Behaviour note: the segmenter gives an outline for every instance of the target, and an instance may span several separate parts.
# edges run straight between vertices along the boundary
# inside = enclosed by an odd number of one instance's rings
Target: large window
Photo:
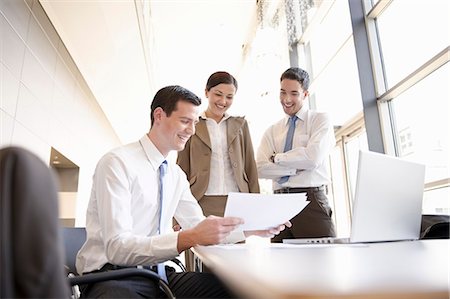
[[[368,150],[375,139],[386,154],[393,155],[426,165],[423,207],[423,214],[449,214],[449,135],[450,67],[448,61],[450,57],[450,2],[446,0],[396,0],[386,1],[364,0],[336,0],[325,1],[297,0],[300,8],[308,8],[307,19],[298,20],[297,54],[299,66],[306,68],[313,76],[311,88],[312,108],[327,111],[332,115],[336,130],[336,147],[330,157],[330,169],[332,184],[329,189],[330,202],[334,208],[334,218],[339,236],[348,235],[350,225],[359,150]],[[354,5],[362,5],[364,22],[356,22]],[[362,42],[370,45],[364,54],[356,53],[356,49]],[[365,60],[367,68],[363,68],[360,60]],[[360,82],[360,78],[366,76],[366,82]],[[376,120],[366,124],[365,119]],[[359,30],[358,34],[354,34],[354,30]]]
[[[385,9],[377,10],[377,6],[366,6],[368,25],[375,24],[378,33],[371,38],[377,39],[378,49],[372,49],[372,62],[380,61],[382,72],[376,73],[377,79],[385,82],[384,88],[379,88],[378,104],[389,108],[381,111],[381,118],[390,118],[389,126],[384,129],[392,138],[396,155],[404,159],[421,163],[426,165],[425,191],[423,205],[423,213],[434,214],[449,214],[449,138],[449,111],[450,91],[448,83],[450,79],[449,57],[450,35],[450,2],[443,0],[417,1],[395,0],[387,3],[380,2],[375,5],[383,5]]]
[[[388,87],[392,87],[418,68],[436,54],[445,48],[449,46],[450,34],[450,26],[449,22],[450,10],[450,2],[447,0],[393,0],[376,19],[384,64],[386,73],[385,74]]]
[[[348,6],[346,1],[331,1],[328,3],[324,3],[319,7],[319,11],[315,14],[310,29],[311,34],[301,40],[309,50],[304,59],[309,59],[311,63],[304,61],[299,61],[299,65],[306,68],[313,77],[310,90],[312,103],[311,104],[312,108],[329,112],[333,119],[335,126],[340,126],[359,113],[362,109],[358,76],[354,46],[352,36],[352,31]]]

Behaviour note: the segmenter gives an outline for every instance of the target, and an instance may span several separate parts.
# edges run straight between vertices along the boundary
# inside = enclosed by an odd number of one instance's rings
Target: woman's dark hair
[[[288,69],[281,75],[280,82],[284,79],[296,80],[300,83],[302,87],[305,91],[308,90],[310,82],[309,74],[304,70],[300,68],[296,67],[292,67]]]
[[[156,108],[161,107],[168,117],[170,116],[173,111],[175,111],[177,103],[181,101],[189,102],[197,106],[201,105],[201,99],[192,92],[180,86],[176,85],[172,85],[160,89],[155,95],[151,105],[151,124],[153,124],[154,118],[153,113]]]
[[[206,90],[209,91],[211,88],[220,84],[232,84],[234,85],[236,90],[238,89],[238,85],[237,81],[232,75],[228,73],[223,71],[219,71],[212,74],[208,79],[206,86]]]

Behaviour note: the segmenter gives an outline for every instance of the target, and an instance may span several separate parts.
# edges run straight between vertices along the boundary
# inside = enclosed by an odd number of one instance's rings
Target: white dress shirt
[[[283,153],[285,141],[288,129],[289,114],[282,119],[267,129],[262,138],[257,154],[257,159],[258,174],[259,178],[269,179],[273,179],[273,191],[284,187],[301,188],[322,186],[329,183],[329,177],[327,163],[329,155],[335,144],[334,130],[329,115],[325,113],[309,110],[303,106],[296,114],[298,118],[294,135],[292,150]],[[277,183],[281,176],[290,175],[289,180],[281,185]],[[270,157],[275,154],[274,163],[270,162]]]
[[[124,266],[147,265],[153,265],[170,259],[178,255],[177,244],[178,232],[172,231],[172,217],[175,217],[179,224],[186,229],[194,226],[205,218],[197,201],[191,194],[189,184],[184,173],[178,165],[169,162],[166,175],[164,177],[164,212],[166,216],[161,225],[165,230],[158,234],[160,201],[159,200],[159,166],[166,159],[145,134],[138,142],[132,143],[116,149],[103,156],[97,165],[93,180],[91,196],[87,212],[87,240],[77,255],[76,265],[78,273],[90,272],[99,269],[107,263]],[[227,241],[234,242],[244,239],[241,231],[231,235]]]
[[[233,171],[229,155],[228,143],[227,126],[226,120],[231,116],[226,114],[218,124],[214,119],[206,117],[204,112],[201,117],[205,119],[211,143],[211,151],[210,174],[208,187],[204,195],[228,195],[229,192],[239,192],[239,188],[235,180]]]

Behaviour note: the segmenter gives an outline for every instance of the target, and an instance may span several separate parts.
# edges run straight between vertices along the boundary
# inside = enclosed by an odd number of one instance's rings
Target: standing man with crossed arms
[[[309,203],[304,210],[292,219],[292,227],[285,230],[273,238],[271,242],[282,242],[283,238],[335,237],[335,231],[332,219],[332,212],[325,194],[325,185],[329,183],[329,176],[326,163],[330,153],[335,145],[334,131],[328,114],[309,110],[304,104],[308,97],[309,77],[308,73],[301,68],[291,67],[281,75],[280,102],[286,116],[266,130],[261,141],[257,154],[257,164],[259,178],[272,179],[274,193],[306,193]]]

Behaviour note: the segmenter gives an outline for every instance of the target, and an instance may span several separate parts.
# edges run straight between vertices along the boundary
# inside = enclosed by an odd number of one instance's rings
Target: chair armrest
[[[172,258],[174,259],[169,260],[178,266],[181,270],[183,272],[187,272],[187,269],[186,268],[181,261],[176,258]]]
[[[89,273],[84,275],[78,276],[68,277],[68,279],[70,286],[79,285],[89,284],[99,282],[110,280],[118,279],[135,276],[145,277],[158,283],[159,285],[169,298],[175,298],[168,285],[158,274],[150,270],[145,269],[133,268],[124,268],[126,269],[121,269],[102,272]]]

